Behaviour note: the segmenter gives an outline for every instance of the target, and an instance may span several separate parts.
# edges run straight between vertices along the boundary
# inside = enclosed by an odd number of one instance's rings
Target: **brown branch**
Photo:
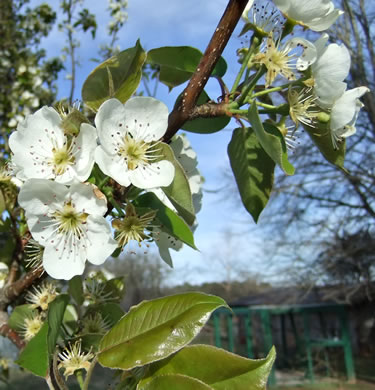
[[[196,70],[182,94],[182,98],[178,103],[175,108],[170,114],[167,132],[164,137],[164,141],[169,141],[173,136],[190,117],[195,106],[198,98],[205,86],[224,49],[236,26],[248,1],[249,0],[230,0],[226,9],[198,65]]]
[[[25,345],[25,343],[18,333],[11,328],[10,327],[7,322],[8,322],[8,314],[5,312],[0,312],[0,335],[6,337],[12,341],[19,349],[22,349]]]
[[[44,267],[39,267],[34,269],[29,272],[22,278],[9,285],[5,286],[0,293],[0,309],[4,310],[8,304],[14,300],[21,295],[23,291],[31,286],[35,280],[39,278],[44,272]]]

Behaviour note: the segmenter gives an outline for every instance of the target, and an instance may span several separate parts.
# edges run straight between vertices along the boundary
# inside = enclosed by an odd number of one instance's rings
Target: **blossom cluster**
[[[135,97],[123,104],[116,99],[109,99],[102,104],[95,117],[95,127],[90,124],[75,107],[69,113],[59,112],[51,107],[44,107],[26,118],[10,136],[9,143],[12,153],[12,169],[15,177],[22,182],[18,198],[19,205],[24,209],[29,230],[41,253],[43,267],[50,276],[57,279],[70,279],[74,276],[83,273],[86,261],[96,265],[102,264],[115,250],[118,246],[123,247],[132,240],[140,242],[146,239],[155,240],[160,246],[160,230],[156,225],[152,236],[143,232],[151,227],[156,212],[149,212],[149,218],[138,215],[133,205],[129,201],[125,214],[120,211],[112,222],[115,233],[115,237],[107,216],[109,211],[106,197],[97,186],[87,181],[92,176],[95,162],[102,173],[125,187],[132,185],[141,190],[159,192],[158,188],[170,185],[174,178],[175,165],[162,154],[160,144],[168,123],[168,109],[163,103],[153,98]],[[193,156],[187,164],[186,174],[192,176],[192,191],[199,198],[200,189],[197,185],[197,171]],[[190,149],[189,145],[185,149],[180,147],[180,157]],[[78,117],[78,126],[69,126]],[[139,234],[133,234],[138,228]]]
[[[265,88],[271,86],[279,75],[290,81],[288,96],[288,103],[290,107],[290,116],[297,128],[300,123],[306,126],[314,127],[323,113],[327,114],[329,119],[329,129],[331,136],[333,148],[338,150],[340,141],[356,132],[355,124],[360,110],[363,105],[358,99],[370,90],[364,86],[347,90],[347,85],[344,81],[349,73],[351,60],[349,51],[344,44],[331,43],[327,45],[329,37],[325,32],[314,42],[295,36],[282,44],[284,36],[288,30],[292,31],[295,25],[299,25],[317,32],[321,32],[329,28],[339,17],[344,12],[334,7],[334,2],[327,0],[315,0],[303,2],[296,0],[273,0],[273,4],[267,1],[249,1],[243,15],[246,24],[243,31],[253,30],[257,34],[267,38],[260,52],[253,56],[249,62],[250,66],[257,63],[267,68]]]

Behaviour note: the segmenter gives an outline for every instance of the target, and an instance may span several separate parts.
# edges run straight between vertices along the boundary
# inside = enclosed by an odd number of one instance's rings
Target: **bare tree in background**
[[[309,286],[326,280],[327,269],[321,266],[320,257],[330,252],[337,245],[337,241],[349,236],[359,236],[368,240],[367,244],[371,247],[375,238],[375,56],[374,48],[375,36],[375,6],[371,0],[338,0],[337,5],[345,11],[329,35],[332,40],[344,43],[351,52],[351,68],[348,80],[348,89],[367,85],[371,92],[364,95],[362,100],[365,105],[357,122],[357,134],[347,139],[346,172],[339,170],[324,159],[316,147],[312,147],[307,134],[298,129],[299,143],[290,156],[297,170],[294,176],[276,175],[274,187],[275,191],[256,228],[265,238],[264,253],[270,263],[270,276],[277,276],[278,280]],[[232,197],[233,187],[227,185],[229,179],[224,177],[226,191],[230,188]],[[360,282],[369,281],[365,274],[357,280]],[[341,266],[342,262],[337,262],[337,267]],[[341,256],[345,256],[341,247]],[[311,36],[312,41],[318,36]]]
[[[368,86],[371,91],[362,98],[365,106],[357,123],[357,133],[354,137],[347,139],[347,154],[345,164],[346,172],[341,171],[324,160],[316,148],[311,148],[304,140],[307,135],[302,133],[299,144],[294,152],[296,174],[292,177],[279,176],[276,180],[275,186],[277,193],[271,201],[271,207],[265,211],[265,218],[272,223],[272,234],[277,236],[273,246],[276,251],[275,257],[284,258],[289,267],[291,261],[296,265],[294,277],[304,283],[313,283],[324,278],[327,268],[319,267],[320,257],[328,255],[337,243],[339,238],[359,235],[366,240],[369,246],[373,246],[375,221],[375,100],[374,92],[375,82],[375,56],[373,42],[375,38],[375,29],[371,27],[375,19],[375,8],[371,0],[339,0],[339,5],[345,12],[335,30],[330,32],[330,37],[335,41],[342,41],[351,52],[351,66],[348,87]],[[369,281],[365,274],[356,281]],[[337,267],[344,266],[342,262],[337,261]],[[342,246],[340,255],[346,257]],[[347,256],[351,256],[349,245]]]

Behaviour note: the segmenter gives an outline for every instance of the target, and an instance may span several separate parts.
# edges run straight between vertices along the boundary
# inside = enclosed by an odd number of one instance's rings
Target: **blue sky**
[[[218,195],[205,192],[202,210],[197,216],[199,225],[196,231],[195,238],[199,252],[186,248],[177,253],[172,250],[175,269],[171,277],[172,282],[199,282],[219,280],[225,277],[218,260],[220,254],[232,259],[237,264],[242,264],[240,268],[256,273],[264,268],[263,264],[260,238],[248,233],[249,227],[254,225],[241,204],[234,208],[233,202],[223,201]],[[117,43],[123,49],[133,46],[138,38],[145,50],[163,46],[195,46],[203,52],[227,4],[227,0],[176,0],[172,1],[168,0],[129,0],[128,13],[130,17],[120,35],[120,39]],[[233,120],[224,131],[211,135],[188,134],[189,139],[198,156],[199,168],[205,179],[204,188],[210,190],[217,189],[223,185],[222,172],[229,165],[226,150],[235,124]],[[82,85],[88,73],[97,65],[89,59],[97,56],[98,43],[104,43],[99,39],[92,41],[88,33],[78,50],[78,54],[81,65],[78,70],[75,98],[79,99]],[[239,29],[237,29],[224,53],[224,57],[228,63],[228,72],[224,78],[230,87],[239,68],[235,53],[241,41],[238,37]],[[90,11],[96,14],[98,25],[97,38],[105,37],[105,31],[109,18],[106,11],[107,1],[85,1],[86,6],[90,6]],[[65,39],[62,33],[56,27],[52,33],[43,43],[49,55],[59,55]],[[169,94],[167,88],[161,85],[158,90],[157,98],[164,101],[170,109],[182,88],[176,88]],[[71,84],[62,76],[59,82],[59,99],[68,96]],[[220,94],[215,82],[211,81],[206,89],[211,98],[215,98]],[[224,234],[227,231],[240,232],[229,243]],[[59,1],[55,0],[48,3],[57,10]],[[31,5],[43,3],[38,0],[32,0]],[[239,218],[242,222],[238,223]]]

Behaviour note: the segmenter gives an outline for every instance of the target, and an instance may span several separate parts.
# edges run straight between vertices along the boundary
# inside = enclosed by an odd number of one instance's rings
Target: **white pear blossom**
[[[309,28],[314,31],[322,31],[328,29],[337,19],[344,12],[335,8],[333,1],[329,0],[308,0],[304,1],[300,0],[273,0],[274,3],[286,17],[295,21],[300,24]]]
[[[103,216],[107,210],[106,199],[93,185],[74,182],[69,188],[62,184],[52,181],[41,179],[29,179],[21,188],[18,199],[20,206],[25,209],[28,226],[33,237],[40,245],[44,246],[43,255],[43,267],[50,276],[57,279],[71,279],[73,276],[83,274],[86,260],[96,265],[102,264],[117,247],[117,243],[112,237],[110,226]]]
[[[315,43],[318,59],[311,65],[312,74],[314,81],[314,92],[317,98],[317,104],[323,108],[330,108],[337,99],[343,94],[347,87],[347,84],[343,81],[349,74],[351,60],[349,51],[344,44],[339,45],[335,43],[326,46],[328,39],[328,34],[323,34]]]
[[[302,38],[293,38],[289,40],[282,45],[280,39],[274,40],[273,35],[270,34],[262,51],[254,57],[253,62],[257,62],[265,65],[267,69],[266,80],[266,88],[268,88],[279,74],[289,80],[295,80],[296,78],[294,70],[303,71],[316,61],[317,57],[317,51],[315,45],[311,42]],[[302,54],[298,52],[302,50]]]
[[[161,160],[159,143],[167,128],[168,122],[168,108],[161,102],[151,97],[135,97],[122,104],[118,99],[109,99],[101,105],[96,116],[95,121],[98,132],[100,143],[95,152],[95,159],[101,170],[120,184],[126,186],[132,184],[137,187],[145,189],[169,185],[174,177],[174,167],[172,163],[166,160]]]
[[[249,0],[243,12],[242,18],[248,26],[254,26],[258,28],[265,33],[270,33],[272,32],[275,36],[275,33],[279,34],[283,25],[283,18],[277,9],[273,5],[270,1],[259,1]]]
[[[334,104],[331,111],[330,126],[334,148],[337,148],[337,142],[352,135],[356,132],[355,124],[360,110],[363,106],[359,99],[361,97],[370,90],[368,88],[364,86],[352,89],[345,92],[342,95]]]
[[[67,137],[61,127],[62,119],[58,113],[51,107],[45,106],[33,114],[27,116],[25,120],[17,126],[17,130],[11,134],[9,141],[9,145],[13,154],[12,161],[18,168],[17,178],[21,179],[35,178],[52,179],[64,184],[70,184],[76,179],[82,182],[88,178],[91,172],[94,162],[94,153],[96,146],[96,131],[94,127],[86,123],[82,123],[78,137]]]

